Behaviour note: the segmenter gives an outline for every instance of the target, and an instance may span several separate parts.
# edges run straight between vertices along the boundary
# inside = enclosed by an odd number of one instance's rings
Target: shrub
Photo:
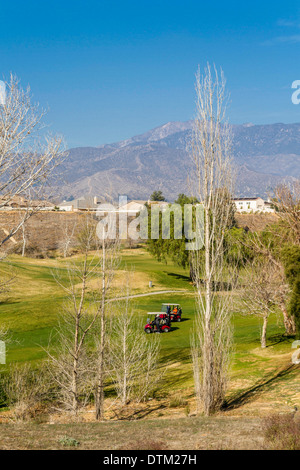
[[[181,397],[177,396],[177,397],[172,398],[169,403],[169,408],[173,408],[186,407],[188,404],[188,402]]]
[[[45,370],[42,367],[38,372],[29,366],[31,365],[26,364],[24,365],[12,365],[8,374],[5,375],[2,380],[2,385],[5,398],[5,403],[11,408],[12,412],[11,416],[14,421],[23,421],[33,419],[39,414],[44,413],[45,409],[45,404],[50,394],[50,382]]]
[[[265,444],[266,448],[270,450],[300,450],[300,421],[295,419],[294,414],[290,414],[288,415],[276,415],[266,418],[263,422],[263,428],[264,432]]]
[[[59,444],[60,444],[65,447],[78,447],[80,443],[80,442],[73,438],[66,436],[64,436],[58,440]]]

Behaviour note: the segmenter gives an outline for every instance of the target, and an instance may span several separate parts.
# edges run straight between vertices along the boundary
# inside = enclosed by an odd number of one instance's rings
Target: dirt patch
[[[242,214],[236,213],[235,216],[237,223],[238,227],[243,228],[247,228],[252,232],[257,231],[261,231],[265,229],[267,225],[273,224],[279,222],[279,217],[275,213],[263,214]]]
[[[73,213],[49,211],[42,211],[36,213],[28,219],[25,225],[26,249],[26,253],[32,254],[37,252],[46,255],[49,251],[61,249],[66,235],[66,230],[71,231],[73,226],[79,226],[79,222],[83,215],[78,213]],[[0,229],[4,234],[14,228],[24,215],[24,214],[17,211],[9,211],[11,212],[0,211]],[[14,241],[9,240],[7,243],[7,249],[17,250],[21,251],[22,239],[22,232],[20,229],[14,237]]]

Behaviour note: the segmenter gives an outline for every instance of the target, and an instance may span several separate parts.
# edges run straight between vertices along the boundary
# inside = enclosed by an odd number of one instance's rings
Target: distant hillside
[[[161,189],[170,202],[181,192],[188,193],[188,176],[191,170],[191,162],[187,147],[191,137],[192,121],[186,122],[171,122],[125,141],[99,147],[72,148],[65,164],[65,177],[67,183],[60,192],[64,198],[77,197],[83,194],[91,194],[116,196],[120,194],[126,194],[131,198],[145,199],[156,189]],[[267,196],[280,181],[300,177],[300,123],[290,124],[256,125],[249,124],[233,126],[233,153],[238,172],[236,194],[242,196],[256,195]]]

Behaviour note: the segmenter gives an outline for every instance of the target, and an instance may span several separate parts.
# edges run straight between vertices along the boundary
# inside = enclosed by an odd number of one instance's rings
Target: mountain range
[[[85,147],[71,148],[64,164],[64,177],[67,182],[60,190],[63,199],[69,200],[86,194],[114,198],[119,194],[126,194],[131,199],[148,199],[153,190],[161,190],[168,201],[173,201],[179,193],[189,193],[188,177],[192,169],[191,159],[187,149],[192,133],[192,121],[185,122],[170,122],[145,133],[120,142],[96,147]],[[261,125],[246,124],[232,126],[233,140],[233,154],[237,172],[236,196],[250,197],[257,196],[267,197],[280,182],[300,177],[300,123],[290,124],[279,124]]]

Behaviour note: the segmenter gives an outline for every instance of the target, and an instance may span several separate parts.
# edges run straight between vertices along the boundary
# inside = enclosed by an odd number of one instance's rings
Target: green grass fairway
[[[46,354],[43,348],[47,347],[50,335],[57,322],[57,317],[64,299],[64,293],[53,278],[53,269],[59,269],[62,278],[66,272],[63,260],[39,260],[13,256],[9,259],[10,267],[5,263],[0,264],[0,270],[2,277],[11,269],[16,276],[9,293],[2,297],[0,308],[0,324],[9,328],[14,341],[8,345],[7,363],[31,361],[36,362],[45,358]],[[171,263],[166,265],[157,262],[143,249],[123,250],[119,274],[120,280],[126,268],[132,270],[134,275],[133,294],[138,293],[177,289],[184,291],[175,294],[153,295],[134,299],[135,310],[142,322],[146,323],[148,311],[160,311],[161,303],[170,301],[180,303],[183,309],[183,322],[173,324],[173,331],[167,334],[161,334],[160,339],[162,346],[161,365],[166,368],[164,387],[166,392],[184,390],[190,394],[192,390],[192,370],[190,356],[190,334],[193,328],[195,312],[193,290],[187,271]],[[259,394],[266,389],[268,400],[279,401],[291,405],[299,402],[299,391],[295,384],[299,377],[299,368],[290,368],[291,344],[292,340],[284,337],[281,317],[271,316],[268,331],[268,346],[266,350],[261,351],[259,339],[261,326],[259,318],[240,315],[238,311],[234,316],[234,347],[231,374],[232,381],[229,399],[233,402],[246,391]],[[153,281],[153,288],[149,289],[149,280]],[[257,385],[257,391],[250,388]]]

